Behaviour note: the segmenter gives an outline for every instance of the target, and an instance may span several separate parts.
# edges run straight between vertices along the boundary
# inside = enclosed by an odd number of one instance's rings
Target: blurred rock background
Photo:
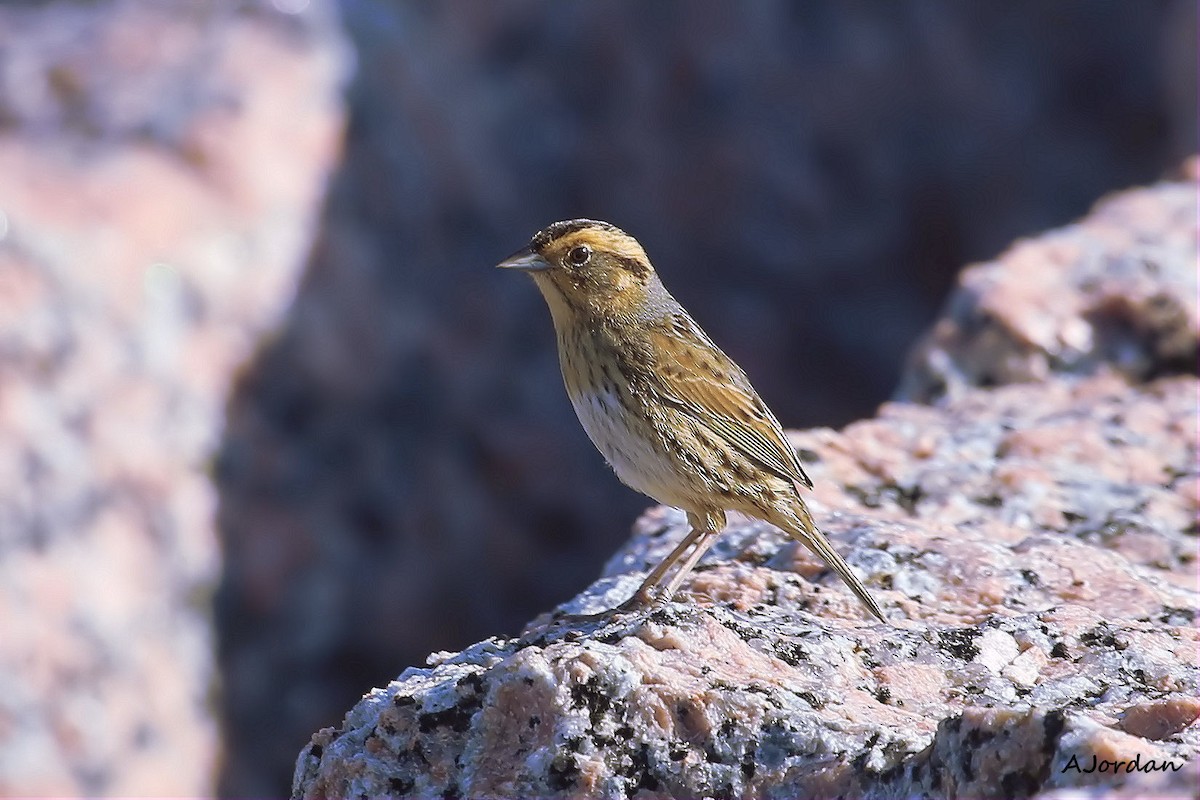
[[[295,754],[313,730],[335,722],[356,697],[429,653],[508,630],[588,584],[648,502],[617,484],[577,426],[560,386],[549,317],[530,282],[489,268],[550,220],[585,215],[613,220],[644,242],[669,287],[748,373],[787,426],[839,425],[868,414],[894,390],[906,350],[932,318],[960,266],[995,254],[1015,237],[1071,221],[1106,191],[1154,180],[1196,148],[1195,4],[1186,0],[1078,3],[617,2],[396,4],[380,0],[221,2],[13,2],[0,7],[0,613],[0,793],[203,793],[212,775],[211,636],[219,648],[220,790],[230,796],[286,793]],[[218,568],[214,531],[224,552],[210,635],[207,598]]]
[[[311,240],[325,183],[339,152],[343,119],[340,93],[349,56],[332,24],[310,26],[255,5],[132,2],[7,4],[0,8],[0,796],[203,795],[212,793],[219,743],[215,721],[216,682],[211,600],[220,566],[215,528],[216,494],[207,466],[220,441],[224,406],[235,371],[286,310]]]

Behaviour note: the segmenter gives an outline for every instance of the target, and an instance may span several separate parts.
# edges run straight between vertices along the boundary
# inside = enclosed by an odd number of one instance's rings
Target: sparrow
[[[555,328],[560,365],[568,396],[586,433],[623,483],[663,504],[685,510],[691,530],[621,608],[654,605],[670,599],[725,526],[727,511],[736,511],[774,525],[811,550],[837,574],[870,612],[886,623],[881,607],[815,524],[799,490],[813,485],[777,420],[750,383],[744,371],[718,347],[664,287],[639,241],[610,223],[587,219],[556,222],[534,235],[528,246],[497,265],[530,274],[548,305]]]

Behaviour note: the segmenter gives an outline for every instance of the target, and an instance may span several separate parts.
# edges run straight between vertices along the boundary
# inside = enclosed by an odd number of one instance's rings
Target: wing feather
[[[810,488],[813,484],[787,440],[779,423],[751,385],[745,373],[715,345],[691,319],[682,315],[672,315],[667,325],[657,326],[650,332],[654,353],[670,353],[676,358],[670,363],[659,364],[655,374],[655,381],[664,400],[686,411],[694,421],[719,437],[756,464],[783,479],[797,481]]]

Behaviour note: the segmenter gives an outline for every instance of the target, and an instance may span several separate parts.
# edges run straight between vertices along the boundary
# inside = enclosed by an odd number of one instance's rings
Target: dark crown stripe
[[[618,233],[625,235],[623,231],[610,223],[588,219],[573,219],[554,223],[537,233],[531,241],[530,246],[532,250],[540,250],[556,239],[571,233],[587,228],[591,228]]]

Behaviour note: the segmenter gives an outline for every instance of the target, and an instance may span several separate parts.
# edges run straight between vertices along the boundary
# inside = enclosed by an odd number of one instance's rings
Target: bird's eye
[[[567,254],[567,261],[572,265],[578,267],[582,266],[589,261],[592,253],[589,247],[583,245],[579,245],[571,249]]]

